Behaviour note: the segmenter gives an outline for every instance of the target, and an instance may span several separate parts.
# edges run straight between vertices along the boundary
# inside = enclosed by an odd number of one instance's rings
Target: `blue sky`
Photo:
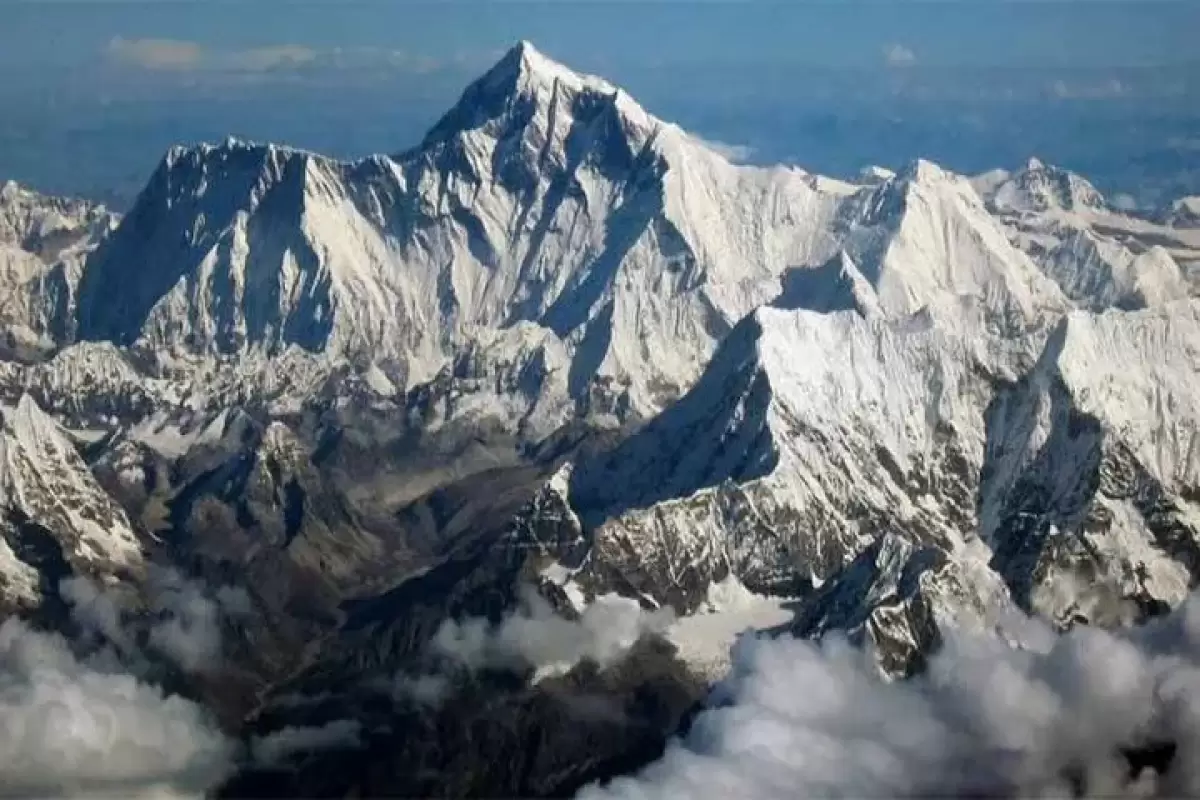
[[[841,173],[871,161],[895,162],[922,155],[968,170],[1037,153],[1099,173],[1101,182],[1150,193],[1190,186],[1194,143],[1200,141],[1200,58],[1195,43],[1200,27],[1200,0],[1072,0],[1024,2],[997,0],[752,0],[655,2],[651,0],[475,0],[0,0],[0,178],[12,176],[57,191],[127,194],[138,186],[168,144],[235,135],[283,140],[346,157],[410,146],[471,78],[522,37],[575,68],[599,73],[626,87],[653,111],[715,138],[734,141],[759,160],[792,160],[814,169]]]
[[[877,64],[885,47],[900,44],[926,63],[940,65],[1113,66],[1195,60],[1195,36],[1200,27],[1200,4],[1189,0],[1010,2],[999,0],[753,0],[655,2],[651,0],[478,0],[474,2],[437,0],[0,0],[5,24],[0,30],[0,63],[4,67],[82,65],[102,54],[111,38],[180,40],[226,50],[298,45],[315,49],[361,47],[388,48],[440,60],[461,53],[490,52],[523,37],[588,64],[641,66],[664,62],[686,63],[715,58],[739,62],[772,61],[832,66]]]

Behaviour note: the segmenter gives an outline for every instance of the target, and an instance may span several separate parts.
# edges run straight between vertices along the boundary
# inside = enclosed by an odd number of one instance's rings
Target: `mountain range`
[[[1083,176],[1033,160],[1018,168],[962,177],[924,160],[850,181],[731,162],[722,149],[654,116],[604,79],[577,74],[521,42],[475,83],[414,149],[348,163],[278,145],[237,141],[171,149],[126,215],[5,183],[0,200],[0,607],[42,629],[116,645],[128,629],[166,686],[209,710],[230,738],[275,746],[220,773],[224,794],[558,795],[653,760],[728,666],[731,641],[745,627],[811,638],[839,632],[865,647],[888,676],[916,673],[951,629],[991,630],[1011,614],[1036,614],[1058,627],[1130,624],[1179,607],[1200,577],[1200,228],[1191,197],[1154,217],[1115,209]],[[152,646],[164,619],[183,613],[161,602],[164,570],[211,600],[222,655],[200,663]],[[121,625],[84,624],[77,582],[99,587]],[[512,634],[533,621],[563,628],[565,651]]]

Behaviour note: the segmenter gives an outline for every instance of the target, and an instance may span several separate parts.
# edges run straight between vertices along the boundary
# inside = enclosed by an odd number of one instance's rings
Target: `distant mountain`
[[[45,350],[74,337],[76,292],[83,264],[90,252],[117,224],[119,217],[102,207],[84,201],[47,197],[9,181],[0,186],[0,301],[0,323],[4,329],[0,352],[19,357],[25,351]]]
[[[204,612],[221,658],[205,667],[137,667],[204,705],[248,745],[223,792],[260,794],[559,794],[654,759],[729,662],[729,645],[744,627],[815,637],[839,631],[868,648],[885,674],[912,674],[954,628],[988,631],[1020,609],[1059,626],[1127,623],[1176,607],[1200,578],[1200,249],[1183,200],[1172,217],[1153,220],[1119,213],[1081,176],[1038,162],[967,178],[922,161],[845,183],[792,169],[739,166],[600,78],[576,74],[521,42],[475,83],[414,149],[350,163],[273,145],[239,142],[171,149],[126,217],[6,185],[0,196],[0,371],[0,598],[7,610],[98,648],[124,628],[88,632],[64,580],[152,599],[165,571],[224,609]],[[141,643],[161,619],[134,608]]]

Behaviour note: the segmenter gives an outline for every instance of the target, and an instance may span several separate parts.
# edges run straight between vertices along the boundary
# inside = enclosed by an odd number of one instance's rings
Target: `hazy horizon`
[[[598,74],[625,88],[652,112],[757,163],[793,163],[818,173],[846,176],[871,163],[893,167],[922,156],[964,173],[1017,165],[1032,155],[1084,173],[1106,192],[1127,194],[1142,206],[1200,190],[1200,68],[1187,34],[1200,28],[1200,4],[1184,2],[920,2],[779,3],[763,2],[630,3],[426,2],[340,4],[279,0],[237,5],[224,0],[47,2],[9,1],[0,40],[0,179],[13,179],[48,192],[86,195],[127,205],[168,146],[235,137],[284,143],[345,159],[411,147],[469,83],[521,38],[576,70]]]

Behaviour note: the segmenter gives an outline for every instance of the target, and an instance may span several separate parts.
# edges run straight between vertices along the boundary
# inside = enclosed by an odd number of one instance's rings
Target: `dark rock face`
[[[308,754],[286,765],[265,769],[249,768],[221,788],[221,797],[372,796],[439,797],[567,797],[587,783],[636,769],[661,756],[666,739],[681,728],[703,698],[704,689],[674,657],[670,646],[647,639],[619,664],[602,671],[585,663],[569,674],[528,686],[521,676],[494,674],[459,676],[437,707],[423,706],[409,699],[366,689],[332,702],[319,702],[306,709],[263,713],[251,729],[278,730],[287,724],[318,726],[331,720],[351,718],[361,723],[360,745]]]

